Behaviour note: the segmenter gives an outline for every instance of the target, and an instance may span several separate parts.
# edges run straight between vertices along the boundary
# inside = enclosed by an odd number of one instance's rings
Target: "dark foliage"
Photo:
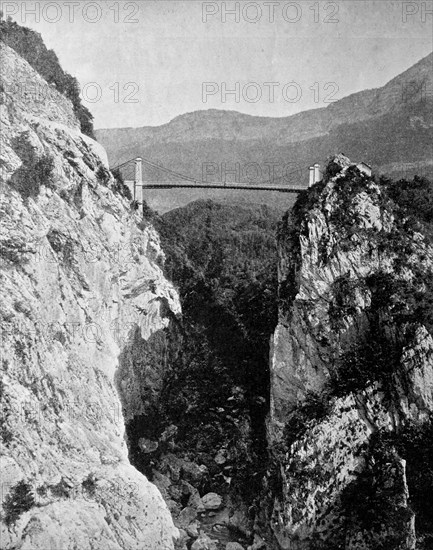
[[[151,208],[144,199],[142,205],[142,214],[144,219],[149,221],[152,223],[158,224],[158,220],[160,220],[160,218],[156,211]]]
[[[96,175],[97,179],[103,184],[106,185],[109,181],[110,177],[109,172],[101,163],[96,171]]]
[[[0,20],[0,39],[17,52],[22,57],[50,84],[54,84],[57,90],[71,100],[76,115],[80,123],[82,132],[94,139],[93,122],[93,117],[89,111],[81,102],[79,85],[77,80],[62,69],[57,56],[53,50],[48,50],[45,45],[40,34],[28,28],[20,26],[16,22],[9,20]]]
[[[97,486],[94,476],[90,473],[88,476],[82,483],[83,490],[86,492],[89,497],[94,497],[96,492]]]
[[[355,295],[358,285],[360,284],[358,280],[352,278],[347,273],[347,275],[340,277],[334,281],[333,290],[334,297],[331,303],[329,312],[331,324],[333,329],[336,330],[340,327],[341,319],[348,315],[352,315],[356,313],[355,300]]]
[[[301,438],[308,429],[310,421],[319,421],[323,419],[328,415],[332,408],[332,403],[329,397],[326,393],[320,394],[310,393],[306,398],[290,415],[284,429],[284,441],[286,446],[289,447],[296,441]]]
[[[120,169],[116,169],[111,171],[112,174],[115,180],[115,183],[113,187],[113,191],[116,192],[130,201],[133,199],[132,194],[128,186],[124,183],[124,179]]]
[[[251,500],[258,493],[252,481],[259,480],[257,472],[265,466],[265,432],[264,421],[269,399],[269,373],[268,369],[269,337],[275,327],[277,319],[276,289],[277,285],[275,231],[278,214],[265,207],[234,207],[224,206],[208,201],[199,201],[179,210],[168,213],[161,220],[154,219],[167,254],[166,273],[179,287],[184,317],[184,329],[182,353],[175,362],[165,383],[162,416],[179,427],[179,442],[185,450],[198,448],[211,453],[227,444],[238,458],[234,483]],[[241,432],[242,418],[247,419],[252,428],[252,446],[246,450],[240,443],[246,436]]]
[[[366,282],[372,293],[371,311],[377,311],[385,309],[392,317],[393,321],[399,326],[409,323],[413,325],[418,323],[423,324],[433,335],[433,273],[429,268],[425,268],[412,264],[410,268],[414,274],[413,279],[409,281],[400,278],[394,274],[378,272],[367,277]]]
[[[392,393],[394,381],[394,376],[398,371],[402,350],[402,344],[390,338],[379,324],[372,323],[371,328],[366,334],[363,340],[357,342],[344,351],[331,371],[331,394],[339,397],[347,395],[352,392],[357,393],[375,382],[380,382],[390,398]]]
[[[305,227],[304,221],[308,220],[308,215],[314,207],[319,205],[321,194],[326,184],[323,180],[318,182],[299,194],[297,199],[293,207],[293,226],[300,231]]]
[[[53,496],[59,499],[65,499],[69,498],[71,492],[71,488],[70,486],[63,477],[62,477],[60,481],[56,484],[54,485],[48,485],[48,487],[50,491]]]
[[[382,179],[382,184],[385,188],[389,196],[399,207],[403,215],[413,217],[418,223],[427,224],[433,224],[433,182],[425,178],[416,176],[413,180],[408,180],[402,179],[398,181],[394,181]]]
[[[390,454],[395,452],[406,461],[406,477],[409,493],[409,506],[415,513],[415,527],[417,535],[417,547],[421,550],[429,550],[433,542],[433,419],[431,415],[426,421],[409,422],[395,431],[382,430],[373,435],[370,447],[370,452],[367,471],[360,477],[360,483],[356,482],[350,486],[345,494],[346,503],[356,509],[356,504],[363,501],[362,508],[357,510],[360,515],[364,515],[364,519],[368,521],[370,526],[384,520],[384,516],[390,508],[389,502],[384,499],[387,493],[375,487],[371,474],[372,459],[377,460],[377,455],[380,454],[389,461]],[[383,459],[377,463],[379,467],[384,465]],[[351,500],[355,496],[355,503]],[[401,523],[402,517],[397,520]],[[375,510],[373,514],[370,510]]]
[[[390,306],[392,298],[395,296],[397,290],[396,285],[397,281],[393,274],[380,271],[371,274],[366,277],[365,281],[371,292],[372,308],[377,309]]]
[[[399,453],[406,461],[406,468],[407,480],[410,498],[410,504],[416,514],[416,531],[420,539],[423,539],[423,548],[428,549],[433,545],[433,420],[431,416],[428,421],[420,423],[411,423],[404,427],[393,439]]]
[[[323,175],[323,179],[324,183],[329,181],[339,173],[341,172],[341,165],[334,161],[334,157],[328,157],[327,161]]]
[[[374,537],[376,550],[394,550],[404,544],[405,526],[410,519],[410,511],[402,504],[400,495],[404,493],[404,481],[402,475],[399,471],[398,456],[393,447],[377,433],[372,435],[365,454],[366,465],[361,473],[343,491],[341,497],[341,503],[345,520],[345,529],[354,534],[358,531],[363,531],[366,537]],[[383,532],[385,525],[389,530],[380,542],[378,535]]]
[[[31,197],[34,198],[39,195],[41,185],[52,187],[54,180],[54,161],[49,155],[45,155],[38,159],[32,159],[27,163],[25,163],[14,173],[12,182],[15,189],[20,193],[23,198],[27,199]]]
[[[337,231],[342,231],[344,235],[349,236],[359,230],[358,221],[354,215],[352,207],[355,196],[362,192],[366,192],[373,197],[375,203],[382,201],[382,197],[377,193],[376,188],[366,185],[373,180],[368,177],[355,166],[351,166],[347,170],[343,177],[340,177],[335,184],[335,190],[337,194],[339,202],[338,207],[334,209],[331,215],[331,221],[334,225]]]
[[[21,514],[31,509],[35,504],[35,500],[32,491],[31,486],[22,480],[14,486],[6,497],[3,504],[3,508],[5,512],[5,523],[9,526],[15,523]]]
[[[204,335],[200,343],[196,328],[187,327],[187,337],[183,343],[187,345],[182,350],[182,355],[174,366],[163,392],[164,413],[173,423],[175,419],[179,429],[178,436],[184,447],[204,451],[211,449],[218,449],[221,444],[223,436],[222,432],[224,428],[231,430],[234,437],[233,424],[222,427],[226,420],[216,411],[222,405],[226,405],[231,392],[232,377],[219,359],[214,356]]]
[[[278,302],[279,310],[288,317],[290,316],[290,306],[296,296],[298,289],[298,283],[295,270],[295,266],[299,264],[301,260],[300,255],[300,238],[301,234],[306,235],[308,218],[314,207],[319,206],[321,194],[325,186],[324,181],[320,181],[300,193],[292,209],[286,212],[277,227],[277,239],[286,256],[291,258],[291,264],[294,269],[293,273],[288,273],[284,280],[279,282],[278,291]]]

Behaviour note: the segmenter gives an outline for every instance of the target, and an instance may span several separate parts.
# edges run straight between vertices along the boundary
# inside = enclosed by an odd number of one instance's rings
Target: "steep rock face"
[[[408,505],[408,491],[405,461],[396,450],[394,440],[408,424],[422,425],[433,411],[433,340],[422,319],[411,317],[409,299],[403,300],[398,289],[407,288],[410,296],[425,288],[433,263],[433,252],[419,233],[405,230],[385,198],[383,189],[341,155],[335,159],[332,168],[338,173],[315,187],[294,214],[294,220],[287,217],[281,228],[279,242],[280,320],[273,337],[271,353],[271,407],[267,429],[279,477],[279,489],[274,495],[272,529],[280,547],[286,549],[340,548],[357,550],[382,548],[407,549],[415,547],[414,513]]]
[[[136,405],[132,399],[120,401],[119,392],[125,395],[132,381],[119,374],[119,355],[137,333],[144,341],[169,325],[169,315],[180,314],[178,296],[161,271],[164,256],[155,230],[141,219],[114,190],[103,147],[80,133],[70,102],[53,89],[12,50],[1,44],[1,223],[0,232],[2,259],[1,284],[2,362],[2,414],[1,435],[2,503],[1,548],[43,548],[171,549],[178,533],[158,489],[129,464],[124,435],[124,419]]]

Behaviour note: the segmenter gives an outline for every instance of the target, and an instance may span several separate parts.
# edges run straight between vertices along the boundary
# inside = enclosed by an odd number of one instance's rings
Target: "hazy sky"
[[[412,2],[377,0],[298,1],[248,2],[203,2],[199,0],[143,0],[132,2],[98,1],[54,2],[46,0],[37,2],[2,2],[4,12],[12,14],[14,20],[41,32],[47,46],[55,50],[65,70],[77,77],[85,91],[84,102],[94,115],[96,128],[163,124],[182,113],[209,108],[228,109],[261,116],[287,116],[310,108],[326,106],[327,102],[360,90],[380,86],[432,51],[432,1]],[[238,94],[223,94],[225,90],[238,90]],[[30,12],[33,8],[39,16],[40,22]],[[204,98],[203,87],[208,92]]]

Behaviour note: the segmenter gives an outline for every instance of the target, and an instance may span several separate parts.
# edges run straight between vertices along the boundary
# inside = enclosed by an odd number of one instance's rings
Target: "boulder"
[[[238,505],[228,520],[228,524],[230,528],[243,534],[248,538],[252,535],[251,530],[251,524],[248,518],[248,507],[244,505]]]
[[[188,535],[192,538],[198,538],[199,536],[199,528],[200,526],[198,521],[194,521],[188,525],[187,532]]]
[[[218,510],[222,505],[222,498],[216,493],[210,492],[203,496],[201,500],[202,500],[203,505],[206,510]]]
[[[138,445],[142,452],[146,454],[152,453],[156,451],[158,448],[158,443],[157,441],[153,441],[149,439],[144,438],[140,438],[138,441]]]
[[[186,480],[194,484],[196,484],[200,482],[206,474],[207,470],[206,466],[202,465],[197,465],[196,463],[185,460],[182,463],[182,477]]]
[[[205,506],[204,508],[203,502],[198,493],[198,491],[190,496],[190,498],[188,502],[188,506],[190,506],[194,508],[199,512],[204,512],[205,510]]]
[[[227,451],[224,449],[220,449],[214,459],[215,463],[219,465],[222,465],[226,463],[227,461]]]
[[[168,426],[163,432],[160,437],[160,441],[165,442],[166,442],[172,438],[177,434],[178,430],[177,426],[173,425]]]
[[[249,546],[248,549],[249,550],[266,550],[266,545],[262,538],[259,535],[255,534],[254,539],[253,545]]]
[[[177,539],[175,541],[175,550],[187,550],[187,544],[190,539],[189,535],[183,529],[179,529],[179,535]]]
[[[184,528],[184,529],[188,527],[190,523],[194,522],[197,517],[197,510],[192,507],[186,506],[180,513],[175,523],[179,528]]]
[[[210,539],[207,535],[203,533],[199,537],[191,546],[191,550],[218,550],[218,545],[216,540],[214,540]]]

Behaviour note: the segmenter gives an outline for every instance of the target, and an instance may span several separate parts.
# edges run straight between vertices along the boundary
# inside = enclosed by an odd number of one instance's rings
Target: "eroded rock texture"
[[[417,301],[431,283],[433,252],[420,233],[409,229],[385,196],[384,188],[353,165],[341,154],[330,166],[325,183],[317,184],[283,223],[279,238],[280,320],[273,337],[271,356],[271,408],[268,425],[278,480],[273,506],[272,529],[280,547],[286,549],[415,549],[415,509],[407,503],[409,495],[405,462],[398,450],[399,435],[409,426],[423,426],[433,410],[433,340],[428,328],[428,316]]]
[[[1,547],[28,549],[66,548],[119,549],[170,549],[178,533],[159,491],[128,462],[124,433],[124,416],[118,392],[123,395],[126,415],[138,406],[130,389],[135,385],[128,371],[119,371],[119,356],[133,338],[146,341],[169,325],[169,317],[180,313],[177,294],[162,273],[163,254],[157,234],[114,189],[104,150],[96,142],[81,134],[70,102],[44,81],[12,50],[1,44],[1,222],[0,235],[2,251],[1,291],[2,355],[2,444],[1,457],[2,505]]]

